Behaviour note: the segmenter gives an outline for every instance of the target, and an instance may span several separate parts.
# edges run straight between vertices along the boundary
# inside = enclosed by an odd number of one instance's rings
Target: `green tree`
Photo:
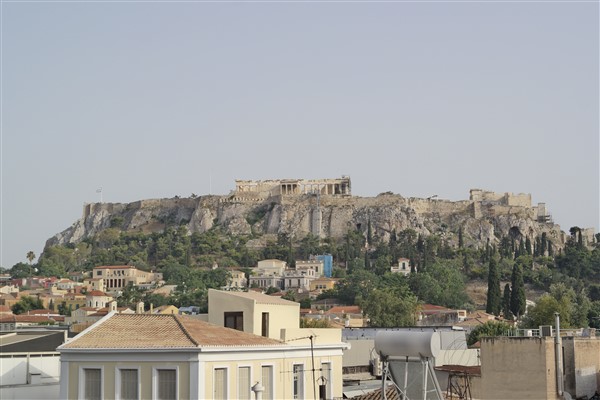
[[[29,262],[30,268],[29,275],[31,276],[33,271],[32,264],[33,261],[36,257],[35,253],[32,251],[28,251],[26,255],[26,257]]]
[[[329,320],[325,319],[304,318],[300,318],[300,328],[330,328],[331,324]]]
[[[12,309],[13,313],[17,315],[25,313],[30,310],[43,309],[44,307],[42,301],[38,298],[27,296],[23,296],[20,301],[13,305]]]
[[[531,328],[536,329],[543,325],[554,325],[554,313],[559,312],[561,316],[561,327],[567,328],[570,327],[570,304],[565,304],[560,302],[549,294],[546,294],[539,298],[535,306],[531,307],[523,318],[520,326],[524,328]]]
[[[514,264],[511,279],[511,286],[510,309],[513,315],[518,319],[525,313],[526,309],[526,304],[525,291],[522,271],[521,266],[517,263]]]
[[[499,315],[502,307],[501,300],[500,282],[499,275],[495,258],[491,258],[489,262],[488,269],[488,287],[486,307],[486,312],[495,315]]]
[[[504,318],[510,320],[514,319],[513,318],[513,314],[512,314],[510,306],[511,302],[511,291],[510,286],[507,282],[504,287],[503,300],[503,306],[502,310]]]
[[[395,291],[388,289],[375,289],[361,302],[361,306],[365,314],[369,319],[369,326],[390,328],[395,327],[410,326],[414,325],[418,302],[415,296],[409,293],[405,293],[401,296]]]
[[[494,321],[488,321],[483,324],[476,327],[472,330],[468,337],[467,341],[467,345],[471,346],[481,339],[481,337],[487,337],[502,336],[506,335],[510,328],[508,324],[504,322]]]

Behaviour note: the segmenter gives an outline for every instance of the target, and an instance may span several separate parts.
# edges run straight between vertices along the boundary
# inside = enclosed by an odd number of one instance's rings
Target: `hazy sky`
[[[370,197],[386,191],[417,197],[434,195],[451,200],[467,199],[469,188],[532,193],[533,203],[544,202],[564,231],[575,225],[599,229],[599,6],[597,2],[229,2],[2,2],[2,190],[1,265],[9,268],[32,250],[39,256],[47,239],[81,217],[83,203],[100,200],[95,190],[102,186],[104,202],[127,202],[149,198],[229,193],[236,179],[351,177],[353,194]]]

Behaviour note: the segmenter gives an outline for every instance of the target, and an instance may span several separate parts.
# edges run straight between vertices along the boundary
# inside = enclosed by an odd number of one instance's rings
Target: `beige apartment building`
[[[124,266],[101,266],[93,268],[92,276],[89,281],[95,283],[93,289],[108,292],[114,292],[122,290],[129,285],[138,286],[150,286],[154,284],[159,284],[163,279],[162,273],[150,272],[140,270],[133,266],[126,265]]]
[[[61,353],[61,378],[60,399],[74,399],[92,397],[104,398],[175,399],[256,399],[254,391],[259,390],[263,399],[317,399],[320,384],[324,385],[328,398],[342,397],[341,357],[345,344],[341,343],[341,331],[334,329],[319,329],[308,332],[297,329],[285,330],[281,340],[274,339],[216,325],[192,317],[173,315],[134,314],[130,315],[110,314],[56,350]],[[308,340],[307,333],[314,340]]]

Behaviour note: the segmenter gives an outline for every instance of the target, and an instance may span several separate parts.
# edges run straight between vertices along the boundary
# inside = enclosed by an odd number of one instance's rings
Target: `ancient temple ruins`
[[[332,195],[351,195],[351,182],[349,176],[342,176],[341,178],[331,179],[292,179],[270,180],[236,180],[236,187],[235,192],[237,195],[250,194],[259,194],[263,196],[296,195],[309,194]]]

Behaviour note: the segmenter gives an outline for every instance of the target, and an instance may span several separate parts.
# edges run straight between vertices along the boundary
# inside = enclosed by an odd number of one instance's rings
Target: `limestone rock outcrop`
[[[45,246],[70,243],[77,243],[110,227],[126,231],[157,232],[168,226],[186,226],[189,233],[208,231],[217,225],[226,232],[235,235],[267,235],[285,234],[300,238],[310,233],[324,237],[342,239],[348,231],[356,229],[366,234],[369,223],[373,233],[387,241],[393,232],[411,229],[422,235],[439,234],[452,245],[458,244],[458,230],[462,229],[465,246],[479,246],[488,242],[497,243],[502,236],[510,233],[517,236],[534,238],[546,232],[547,236],[558,249],[563,246],[566,236],[559,226],[548,221],[540,221],[537,208],[527,204],[514,204],[502,199],[476,198],[460,201],[432,199],[406,198],[388,192],[371,198],[343,195],[319,196],[313,194],[297,194],[286,196],[273,196],[266,198],[240,198],[233,195],[143,200],[127,204],[97,203],[84,205],[83,216],[70,227],[49,239]]]

